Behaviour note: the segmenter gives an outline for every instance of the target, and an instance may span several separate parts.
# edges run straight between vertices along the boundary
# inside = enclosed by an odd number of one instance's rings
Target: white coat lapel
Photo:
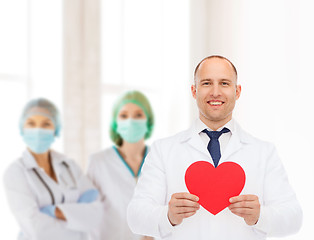
[[[227,146],[225,150],[220,159],[219,164],[225,161],[228,161],[228,158],[237,152],[242,148],[244,144],[248,143],[250,141],[248,136],[247,135],[235,121],[234,126],[234,130],[232,133],[231,137]],[[186,142],[189,146],[201,153],[204,154],[210,158],[212,158],[211,157],[199,134],[198,134],[194,123],[194,125],[190,126],[192,127],[186,131],[182,138],[182,142]]]
[[[68,188],[76,188],[76,183],[72,175],[71,169],[69,169],[69,165],[67,162],[67,158],[63,155],[57,152],[53,151],[51,151],[51,158],[53,159],[52,163],[58,182]]]
[[[228,158],[240,150],[243,146],[243,144],[248,143],[249,141],[245,134],[245,133],[237,123],[235,121],[235,128],[232,134],[228,144],[219,162],[220,163],[227,161],[228,161]]]
[[[239,150],[241,149],[242,145],[241,140],[240,142],[239,136],[235,133],[233,133],[225,150],[225,151],[221,157],[219,163],[221,163],[228,160],[228,158]]]
[[[193,124],[192,127],[186,131],[182,139],[182,141],[183,141],[187,142],[189,146],[190,146],[199,152],[200,152],[206,155],[207,156],[209,156],[209,153],[201,138],[195,129],[195,127]]]
[[[200,134],[193,134],[188,142],[190,146],[191,146],[198,151],[204,153],[205,155],[209,155],[209,153],[206,147],[202,141],[199,135]]]

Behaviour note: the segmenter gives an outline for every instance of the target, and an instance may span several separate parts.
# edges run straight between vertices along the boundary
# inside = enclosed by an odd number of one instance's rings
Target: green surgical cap
[[[145,95],[138,91],[129,91],[124,94],[119,98],[118,99],[114,105],[112,114],[112,118],[110,128],[110,136],[112,140],[116,145],[121,146],[122,144],[122,140],[121,136],[117,133],[117,117],[120,110],[124,105],[129,103],[133,103],[137,105],[142,108],[146,116],[147,120],[147,126],[148,130],[144,137],[146,139],[148,139],[151,135],[153,130],[154,122],[154,117],[152,109],[150,104],[148,100]]]
[[[58,110],[54,104],[48,100],[43,98],[39,98],[31,100],[25,105],[20,118],[19,125],[21,135],[23,135],[23,129],[26,119],[34,115],[42,115],[47,117],[54,123],[55,131],[55,136],[60,136],[61,123],[60,119],[60,115]]]

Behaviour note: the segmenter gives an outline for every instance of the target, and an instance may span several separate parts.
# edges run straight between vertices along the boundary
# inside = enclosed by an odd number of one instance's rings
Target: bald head
[[[237,81],[237,71],[235,67],[232,62],[228,59],[222,56],[218,55],[212,55],[210,56],[209,56],[203,59],[196,67],[194,73],[194,82],[196,85],[196,79],[198,71],[203,62],[204,62],[211,59],[215,58],[223,60],[227,62],[230,66],[235,74],[236,79]]]

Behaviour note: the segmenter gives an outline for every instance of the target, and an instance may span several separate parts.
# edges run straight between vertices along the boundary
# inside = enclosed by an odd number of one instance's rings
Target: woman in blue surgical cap
[[[112,140],[115,144],[114,146],[94,154],[90,158],[90,162],[88,170],[88,175],[100,192],[101,197],[103,204],[104,212],[102,221],[98,228],[93,232],[93,240],[101,239],[130,240],[135,240],[152,239],[152,238],[136,235],[132,233],[127,224],[126,216],[127,206],[131,198],[146,155],[149,149],[145,144],[145,139],[149,138],[152,132],[154,121],[154,116],[149,101],[141,92],[135,91],[129,91],[119,98],[114,106],[113,111],[110,129],[110,135]]]
[[[9,205],[21,229],[18,239],[23,240],[88,240],[90,230],[101,221],[102,205],[98,199],[98,192],[89,179],[83,175],[79,167],[71,160],[62,154],[50,149],[50,148],[56,137],[60,136],[60,117],[57,108],[48,100],[41,98],[30,101],[25,107],[19,122],[20,132],[27,147],[22,156],[10,165],[6,171],[4,177],[4,183]]]

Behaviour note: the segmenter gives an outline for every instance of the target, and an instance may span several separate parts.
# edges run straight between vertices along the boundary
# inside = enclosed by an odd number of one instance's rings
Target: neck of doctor
[[[134,143],[130,143],[123,141],[122,145],[119,147],[119,151],[122,156],[132,170],[136,177],[137,175],[138,177],[139,170],[142,163],[145,152],[145,146],[144,139],[143,139],[138,142]]]
[[[40,154],[34,153],[30,151],[33,156],[35,159],[39,167],[41,167],[46,173],[49,176],[55,181],[57,182],[57,179],[54,170],[52,166],[52,164],[50,156],[50,150],[47,151],[47,152]]]
[[[145,153],[145,144],[144,139],[141,139],[141,140],[135,143],[131,143],[124,141],[123,142],[121,146],[119,147],[119,151],[122,152],[123,156],[124,154],[126,158],[131,159],[140,159],[140,163]]]
[[[206,117],[201,113],[199,115],[200,120],[208,127],[212,130],[215,131],[220,128],[227,124],[232,118],[232,114],[228,115],[227,117],[217,121],[209,119]]]
[[[50,150],[47,151],[47,152],[39,154],[35,153],[31,151],[30,151],[32,155],[35,159],[39,167],[43,168],[47,173],[50,173],[51,169],[50,152]]]

